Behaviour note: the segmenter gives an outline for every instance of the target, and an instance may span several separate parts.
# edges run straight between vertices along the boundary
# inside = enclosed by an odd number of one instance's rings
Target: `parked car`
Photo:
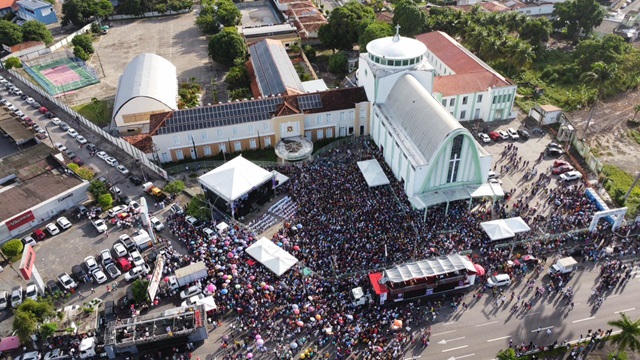
[[[118,242],[116,242],[113,246],[114,253],[116,254],[116,258],[124,257],[128,256],[128,252],[124,245],[122,243]]]
[[[141,179],[137,176],[133,175],[129,177],[130,182],[137,186],[142,184],[142,179]]]
[[[149,273],[149,268],[145,265],[143,266],[137,266],[128,271],[125,275],[125,280],[128,281],[132,281],[136,279],[141,276],[145,275]]]
[[[559,179],[564,182],[567,182],[580,179],[582,178],[582,174],[578,171],[569,171],[559,176]]]
[[[105,270],[109,275],[112,279],[116,279],[117,277],[121,275],[121,271],[117,268],[115,264],[111,263],[105,267]]]
[[[32,246],[33,247],[37,244],[35,240],[32,236],[28,235],[21,239],[21,241],[25,246],[28,245]]]
[[[9,305],[9,293],[6,291],[0,291],[0,310],[6,310]]]
[[[78,132],[74,129],[73,128],[69,128],[67,131],[67,134],[74,138],[78,136]]]
[[[530,135],[528,131],[526,130],[517,130],[518,135],[522,138],[526,140],[530,138]]]
[[[550,156],[559,156],[565,153],[564,152],[562,149],[556,148],[547,148],[546,150],[546,154]]]
[[[67,147],[64,145],[60,143],[54,143],[54,147],[60,151],[62,152],[63,151],[67,150]]]
[[[60,231],[58,227],[57,227],[55,223],[50,223],[46,225],[46,229],[52,237],[60,233]]]
[[[187,216],[185,219],[187,223],[191,224],[190,225],[195,227],[199,225],[199,221],[194,217],[190,216]]]
[[[183,213],[183,209],[178,205],[176,204],[172,204],[170,207],[170,209],[172,213],[181,214]]]
[[[64,230],[65,230],[71,227],[72,225],[70,221],[65,217],[61,217],[56,220],[56,221],[59,226]]]
[[[72,273],[76,280],[82,282],[87,282],[90,280],[87,273],[84,269],[82,265],[74,265],[72,268]]]
[[[96,153],[96,156],[101,159],[104,160],[110,156],[105,152],[104,151],[100,151]]]
[[[189,298],[185,301],[181,303],[182,308],[183,307],[192,306],[197,303],[195,302],[204,298],[204,295],[202,294],[198,294]]]
[[[103,249],[99,254],[102,264],[105,268],[108,264],[112,264],[113,262],[113,258],[109,249]]]
[[[486,286],[491,288],[492,287],[497,287],[506,286],[511,284],[511,279],[509,275],[507,274],[498,274],[488,278],[487,281]]]
[[[126,176],[127,175],[130,173],[128,169],[125,166],[121,165],[117,165],[116,167],[117,171],[121,173],[121,174]]]
[[[562,174],[575,169],[570,165],[560,165],[562,166],[554,167],[552,170],[552,174],[557,175]]]
[[[33,233],[34,238],[38,241],[41,241],[45,239],[46,238],[46,234],[40,229],[35,229]]]
[[[153,226],[156,231],[160,231],[164,229],[164,225],[158,218],[154,216],[155,217],[151,217],[149,220]]]
[[[113,167],[117,166],[119,164],[117,160],[113,157],[108,157],[103,160],[107,163],[107,164]]]
[[[492,140],[497,142],[501,140],[502,138],[500,134],[497,132],[493,131],[489,133],[489,136]]]
[[[499,130],[497,131],[500,136],[503,140],[505,140],[509,139],[509,135],[506,131],[502,130]]]
[[[132,266],[128,259],[125,257],[121,257],[116,260],[116,264],[119,266],[122,271],[128,271],[132,269]]]
[[[21,305],[23,301],[23,289],[21,286],[17,286],[12,289],[11,300],[11,305],[14,309]]]
[[[135,251],[130,252],[130,259],[134,265],[135,266],[140,266],[144,264],[144,260],[141,255],[139,251],[135,250]]]
[[[91,273],[93,277],[97,284],[101,284],[107,281],[108,279],[107,277],[101,268],[98,268]]]
[[[70,129],[69,125],[64,122],[60,122],[59,127],[64,131],[68,131]]]
[[[62,286],[67,290],[75,289],[77,286],[77,284],[66,272],[61,274],[57,277]]]
[[[90,273],[99,268],[99,266],[96,260],[93,256],[87,256],[84,260],[84,264],[85,264],[87,268]]]
[[[77,142],[81,144],[86,144],[87,142],[86,138],[83,136],[78,134],[76,137],[75,136]]]
[[[559,167],[565,165],[571,165],[566,161],[560,160],[556,160],[555,162],[554,160],[553,167]]]
[[[180,297],[183,301],[191,297],[201,293],[202,291],[200,287],[193,285],[195,286],[191,286],[184,290],[180,292]]]
[[[114,207],[107,212],[107,215],[112,218],[125,211],[126,211],[126,207],[121,205]]]
[[[26,288],[25,291],[25,298],[34,299],[32,300],[37,300],[39,294],[36,286],[35,283],[31,282],[29,283],[28,283]]]
[[[98,150],[96,145],[92,143],[89,143],[85,146],[89,151],[94,152]]]
[[[50,294],[54,295],[62,292],[61,288],[58,285],[56,281],[52,280],[48,280],[46,283],[46,289]]]
[[[507,131],[508,134],[510,138],[514,140],[518,140],[519,139],[519,135],[516,130],[512,128],[508,128]]]
[[[124,234],[119,237],[119,241],[123,244],[128,251],[131,251],[136,249],[137,248],[135,244],[128,234]]]
[[[96,229],[99,233],[102,233],[108,230],[107,225],[102,219],[97,219],[91,222],[93,223],[93,224]]]
[[[491,142],[491,138],[487,134],[483,133],[479,133],[478,136],[478,137],[481,141],[481,142],[485,143],[489,143]]]

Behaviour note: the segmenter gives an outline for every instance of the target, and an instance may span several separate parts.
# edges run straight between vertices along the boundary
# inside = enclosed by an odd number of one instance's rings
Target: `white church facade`
[[[381,150],[395,177],[402,182],[406,193],[414,207],[421,209],[435,204],[483,196],[499,196],[503,193],[499,185],[486,183],[492,163],[492,157],[442,104],[433,94],[433,86],[437,71],[426,59],[427,47],[419,40],[396,36],[374,40],[367,45],[367,52],[359,56],[358,85],[363,87],[372,106],[369,126],[371,138]]]

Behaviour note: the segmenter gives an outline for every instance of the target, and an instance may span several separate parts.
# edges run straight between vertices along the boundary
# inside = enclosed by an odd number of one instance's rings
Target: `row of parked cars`
[[[35,229],[32,234],[23,237],[21,240],[24,245],[31,245],[32,247],[36,245],[37,241],[41,241],[47,238],[48,233],[48,237],[52,237],[58,234],[62,231],[69,229],[73,224],[64,216],[59,218],[54,222],[48,224],[42,229]]]
[[[12,289],[11,294],[6,291],[0,291],[0,310],[4,310],[10,307],[15,309],[23,303],[24,299],[29,298],[36,300],[39,294],[35,283],[29,282],[24,290],[22,286],[17,286]]]
[[[478,138],[484,143],[490,143],[493,139],[493,141],[498,142],[502,140],[506,140],[510,139],[515,140],[523,139],[526,140],[530,138],[530,135],[527,130],[520,129],[516,130],[512,128],[508,128],[507,130],[500,130],[489,132],[489,134],[483,133],[478,133]]]

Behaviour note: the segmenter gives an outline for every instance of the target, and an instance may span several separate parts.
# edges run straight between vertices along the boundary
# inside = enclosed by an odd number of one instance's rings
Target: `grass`
[[[640,144],[640,131],[634,130],[629,130],[628,129],[627,136],[633,140],[637,143]]]
[[[103,100],[97,100],[97,103],[91,102],[73,107],[73,109],[88,120],[97,125],[101,127],[107,126],[110,124],[112,111],[113,111],[113,104],[111,101]]]
[[[619,206],[628,206],[627,217],[635,217],[640,203],[640,186],[636,186],[632,191],[626,202],[624,200],[624,196],[632,185],[635,179],[632,175],[613,165],[605,165],[603,168],[603,172],[606,177],[604,184],[605,188],[615,203]]]

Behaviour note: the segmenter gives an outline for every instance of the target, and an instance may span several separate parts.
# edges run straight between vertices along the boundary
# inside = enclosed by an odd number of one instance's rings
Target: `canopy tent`
[[[217,309],[217,306],[213,297],[211,296],[207,296],[207,297],[200,299],[196,299],[194,302],[195,305],[204,305],[205,311],[209,311]]]
[[[233,159],[199,177],[198,180],[201,185],[213,192],[228,203],[232,202],[240,198],[259,186],[272,179],[275,175],[241,156],[241,155]]]
[[[272,173],[275,178],[277,183],[276,187],[279,187],[288,181],[289,179],[290,178],[283,174],[282,174],[275,170],[273,170]]]
[[[357,164],[369,187],[374,187],[384,185],[388,185],[390,182],[379,163],[376,159],[370,159],[372,160],[361,161],[357,163]]]
[[[299,260],[286,251],[279,247],[271,241],[264,237],[263,237],[255,243],[248,247],[245,251],[255,259],[277,275],[280,276],[290,269],[294,265],[299,261]]]
[[[481,223],[481,226],[492,242],[493,241],[515,237],[516,234],[530,231],[530,228],[521,217],[516,217],[512,218],[495,220]]]
[[[446,189],[430,191],[411,197],[409,200],[416,209],[421,210],[437,204],[455,202],[453,201],[466,200],[471,198],[496,197],[504,197],[505,194],[502,188],[499,184],[491,183],[486,183],[479,185],[460,185]]]
[[[465,256],[457,254],[450,254],[452,255],[431,258],[417,262],[409,263],[401,265],[383,272],[382,277],[379,282],[383,284],[389,282],[399,283],[415,279],[420,279],[449,273],[457,271],[464,270],[475,274],[477,271],[473,263]]]
[[[220,232],[224,231],[225,229],[229,228],[229,226],[228,224],[224,222],[221,222],[216,225],[216,229]]]

